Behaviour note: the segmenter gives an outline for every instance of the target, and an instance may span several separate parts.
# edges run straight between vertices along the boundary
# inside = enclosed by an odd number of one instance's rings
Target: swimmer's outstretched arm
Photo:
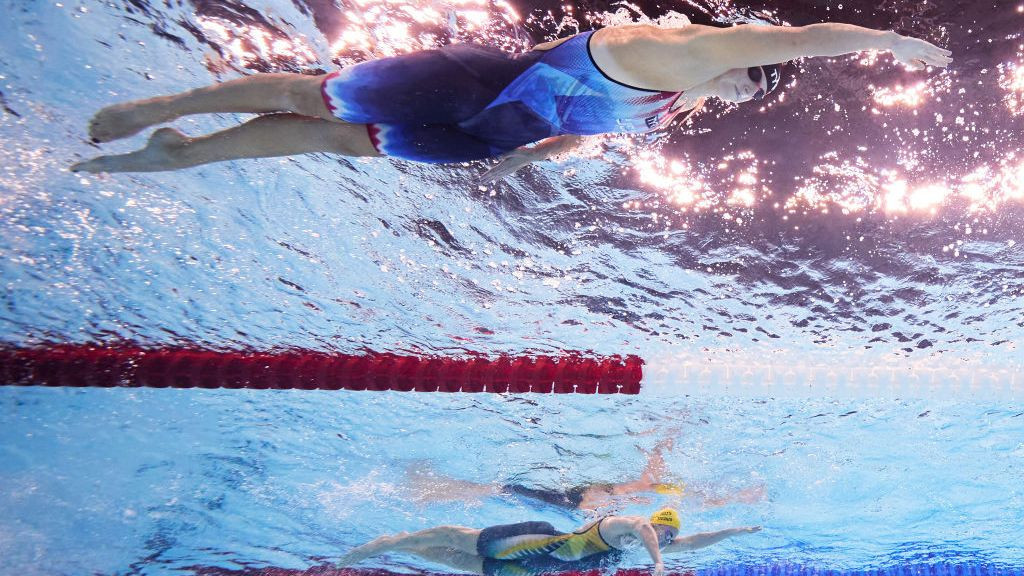
[[[746,527],[731,528],[713,532],[698,533],[685,536],[676,537],[672,542],[662,549],[662,553],[673,553],[698,549],[712,545],[730,537],[741,534],[754,533],[761,531],[761,526],[750,526]]]
[[[492,183],[512,174],[521,168],[533,162],[543,160],[574,149],[579,146],[585,137],[576,135],[563,135],[545,139],[532,146],[524,146],[516,149],[502,156],[497,164],[485,172],[480,178],[480,184]]]
[[[689,57],[712,61],[726,69],[777,63],[804,57],[831,57],[868,50],[890,51],[899,62],[915,70],[922,69],[926,66],[946,67],[951,61],[951,52],[920,39],[903,36],[891,31],[881,31],[843,23],[821,23],[796,27],[746,25],[723,29],[706,27],[682,40]]]

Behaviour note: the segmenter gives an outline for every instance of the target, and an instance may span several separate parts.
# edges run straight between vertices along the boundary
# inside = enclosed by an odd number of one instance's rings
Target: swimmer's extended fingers
[[[896,60],[905,65],[912,70],[920,70],[930,66],[945,68],[952,62],[951,51],[941,48],[921,39],[904,37],[892,48],[892,53]]]
[[[532,162],[534,160],[527,152],[516,149],[500,157],[498,163],[486,171],[480,176],[479,181],[482,184],[489,184],[502,179],[514,173],[524,166]]]

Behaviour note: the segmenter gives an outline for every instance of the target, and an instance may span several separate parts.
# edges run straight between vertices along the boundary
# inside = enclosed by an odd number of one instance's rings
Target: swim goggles
[[[764,74],[762,68],[758,66],[750,67],[747,70],[748,77],[760,87]],[[763,100],[766,94],[766,88],[762,87],[752,95],[752,100],[759,101]]]
[[[748,77],[760,86],[763,77],[765,80],[764,88],[760,89],[752,96],[753,100],[759,101],[763,100],[765,96],[775,90],[781,82],[781,72],[783,64],[771,64],[759,66],[751,67],[747,68]]]

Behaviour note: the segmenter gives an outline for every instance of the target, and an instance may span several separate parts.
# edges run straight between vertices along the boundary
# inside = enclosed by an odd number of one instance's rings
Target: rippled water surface
[[[1018,2],[789,2],[772,5],[697,1],[672,4],[350,1],[0,2],[5,27],[0,42],[0,344],[17,347],[52,342],[190,344],[225,349],[302,348],[331,351],[633,354],[731,366],[915,367],[939,380],[984,372],[1005,380],[1020,377],[1024,312],[1024,7]],[[679,502],[693,530],[762,523],[765,532],[673,561],[672,568],[793,562],[844,569],[944,560],[1024,566],[1021,479],[1024,431],[1019,403],[977,404],[944,400],[764,401],[671,397],[628,399],[254,392],[0,389],[0,572],[23,574],[187,573],[200,567],[305,569],[379,534],[452,522],[477,526],[544,518],[567,530],[584,516],[492,499],[426,506],[409,494],[408,470],[423,468],[481,483],[516,481],[552,487],[631,478],[659,439],[676,439],[666,461],[679,480],[718,495],[763,486],[763,499],[709,510],[694,496]],[[491,188],[477,185],[484,164],[431,167],[381,159],[355,160],[323,155],[212,165],[177,173],[83,176],[65,170],[76,159],[139,147],[145,136],[96,147],[85,138],[86,119],[104,104],[182,90],[261,71],[320,73],[361,60],[457,41],[490,42],[511,51],[603,24],[653,20],[677,26],[687,19],[697,23],[843,21],[916,35],[954,50],[955,63],[946,71],[905,73],[886,54],[814,60],[788,65],[783,89],[763,107],[710,105],[691,125],[654,137],[608,139],[576,158],[538,164]],[[191,135],[235,125],[241,116],[183,118],[175,125]],[[422,570],[411,558],[391,557],[367,565]]]
[[[670,571],[737,565],[801,564],[838,570],[888,567],[905,563],[977,563],[1020,568],[1024,563],[1021,475],[1024,471],[1024,412],[944,401],[752,401],[534,395],[528,399],[487,395],[264,391],[0,389],[0,406],[5,424],[0,434],[0,551],[8,574],[187,573],[196,567],[305,569],[335,560],[343,552],[378,535],[453,523],[478,527],[525,520],[547,520],[565,530],[583,523],[588,515],[505,498],[464,498],[436,478],[563,489],[587,482],[628,481],[637,478],[656,443],[673,441],[663,454],[669,477],[686,485],[686,497],[647,495],[649,502],[624,502],[601,511],[646,514],[663,503],[679,506],[687,533],[758,524],[765,530],[667,561]],[[404,555],[390,555],[360,565],[402,571],[444,569]],[[626,566],[650,566],[638,551],[626,557]],[[433,473],[424,486],[415,471]],[[730,500],[725,506],[711,507],[714,499]]]
[[[332,350],[525,352],[567,349],[648,356],[667,351],[703,356],[800,357],[831,363],[901,362],[906,358],[934,367],[1019,366],[1022,319],[1022,105],[1024,90],[1020,6],[1009,1],[970,11],[965,3],[798,4],[766,10],[739,4],[645,6],[588,4],[575,7],[466,3],[423,5],[366,1],[349,4],[197,2],[193,4],[9,2],[3,6],[12,23],[3,41],[2,191],[3,340],[20,345],[49,341],[195,342],[218,347],[294,346]],[[919,35],[955,51],[951,69],[914,74],[897,69],[887,55],[811,60],[788,66],[785,89],[764,108],[710,106],[693,125],[656,138],[610,139],[582,158],[541,164],[489,189],[475,184],[484,165],[444,167],[321,156],[221,164],[171,174],[83,176],[66,172],[68,162],[101,152],[84,138],[86,118],[104,104],[189,88],[262,70],[321,72],[358,60],[458,40],[488,41],[517,51],[535,41],[611,22],[662,18],[677,25],[682,17],[705,23],[756,20],[794,24],[837,19]],[[178,126],[193,135],[234,124],[238,117],[184,118]],[[141,144],[142,136],[102,147],[117,153]]]

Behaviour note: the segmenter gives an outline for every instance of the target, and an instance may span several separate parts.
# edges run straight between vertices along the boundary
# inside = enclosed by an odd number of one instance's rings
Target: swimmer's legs
[[[320,90],[323,77],[284,73],[254,75],[177,94],[117,104],[102,109],[90,120],[89,136],[100,143],[130,136],[150,126],[170,121],[182,116],[205,113],[259,113],[288,112],[328,120],[336,120],[324,104]]]
[[[668,436],[657,443],[648,456],[647,464],[641,475],[641,480],[653,484],[661,483],[666,474],[666,469],[663,452],[667,450],[671,451],[674,445],[674,440],[672,436]]]
[[[476,554],[469,554],[447,548],[426,548],[428,549],[406,550],[416,555],[429,561],[445,565],[456,570],[480,574],[484,574],[483,563],[484,558]]]
[[[501,487],[494,484],[478,483],[449,477],[435,471],[427,465],[420,464],[408,467],[406,473],[406,481],[411,499],[422,504],[439,502],[462,501],[476,501],[486,497],[497,496],[501,494]]]
[[[334,153],[350,156],[379,156],[370,139],[365,125],[323,120],[294,114],[273,114],[256,118],[239,126],[201,137],[191,138],[171,128],[157,130],[143,149],[128,154],[103,156],[72,165],[71,171],[94,172],[151,172],[181,169],[209,163],[247,158],[275,157],[320,152]]]
[[[589,487],[584,493],[578,508],[586,510],[597,510],[612,503],[616,497],[628,496],[637,503],[650,503],[650,499],[640,494],[656,492],[656,485],[662,483],[666,474],[666,466],[663,455],[664,451],[673,449],[673,440],[671,436],[659,442],[648,455],[647,463],[639,479],[632,481],[606,485],[596,485]]]
[[[471,528],[456,526],[441,526],[412,533],[402,533],[392,536],[382,536],[368,543],[353,549],[338,562],[337,566],[342,567],[351,565],[368,558],[394,551],[403,551],[417,554],[430,549],[446,549],[468,555],[476,556],[476,548],[480,530]]]

